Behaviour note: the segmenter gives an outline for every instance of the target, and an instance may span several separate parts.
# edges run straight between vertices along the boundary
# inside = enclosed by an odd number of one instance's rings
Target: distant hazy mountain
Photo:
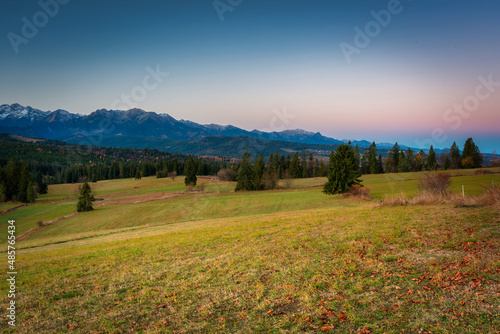
[[[198,139],[209,136],[244,136],[256,138],[311,144],[340,144],[341,141],[321,135],[319,132],[315,133],[299,129],[276,132],[249,131],[229,125],[224,126],[213,124],[204,125],[184,120],[177,120],[167,114],[159,114],[138,109],[131,109],[126,111],[99,109],[88,115],[73,114],[65,110],[45,111],[16,104],[9,105],[5,104],[0,106],[0,131],[8,133],[34,136],[51,139],[65,139],[80,135],[95,135],[99,134],[146,137],[181,140]]]
[[[200,144],[217,143],[222,145],[224,141],[234,144],[238,142],[238,148],[245,147],[244,138],[249,137],[262,140],[267,140],[312,145],[333,145],[329,148],[347,142],[324,136],[318,132],[311,132],[299,129],[276,132],[248,131],[231,125],[201,124],[186,120],[177,120],[167,114],[159,114],[138,109],[131,109],[126,111],[101,109],[95,111],[88,115],[74,114],[64,110],[45,111],[16,104],[5,104],[0,106],[0,132],[18,135],[48,139],[66,140],[74,142],[86,140],[90,144],[100,145],[104,137],[115,146],[133,146],[134,142],[142,142],[143,146],[148,142],[154,142],[156,147],[167,146],[168,140],[183,141],[182,147],[184,154],[189,147],[202,154]],[[351,142],[360,147],[368,147],[372,142],[364,140]],[[238,140],[219,140],[214,137],[238,137]],[[378,149],[390,148],[394,144],[377,144]],[[148,138],[165,140],[165,144],[161,144],[156,140],[147,140]],[[194,141],[190,147],[185,141]],[[207,155],[211,148],[207,146],[205,150]],[[180,144],[172,145],[171,149],[175,149]],[[285,145],[289,148],[301,145]],[[201,140],[210,136],[210,140]],[[261,141],[260,146],[265,142]]]

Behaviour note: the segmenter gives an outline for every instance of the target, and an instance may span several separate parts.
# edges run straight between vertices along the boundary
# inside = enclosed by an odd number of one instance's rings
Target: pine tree
[[[16,198],[19,190],[19,185],[20,171],[17,163],[13,157],[8,162],[4,169],[5,179],[5,201],[11,200]]]
[[[434,150],[432,144],[429,150],[427,161],[427,168],[430,170],[436,170],[437,168],[436,154]]]
[[[302,153],[300,177],[305,178],[307,177],[307,160],[305,147],[302,151]]]
[[[197,181],[196,173],[197,171],[197,165],[194,159],[191,156],[186,163],[184,174],[185,174],[185,178],[184,182],[186,186],[190,186],[194,187],[196,185]]]
[[[254,189],[253,184],[253,173],[252,168],[250,164],[251,154],[245,151],[243,155],[242,160],[239,165],[238,169],[238,173],[236,179],[237,183],[234,191],[245,190],[249,191]]]
[[[31,181],[31,176],[28,169],[28,165],[24,163],[20,163],[21,165],[21,173],[19,181],[17,197],[20,202],[28,203],[27,192],[28,186]]]
[[[141,170],[139,166],[137,166],[135,174],[135,178],[136,180],[141,179],[142,175],[141,177]]]
[[[92,202],[96,200],[95,199],[91,192],[91,188],[87,182],[83,182],[85,183],[81,186],[80,194],[78,198],[77,208],[77,212],[83,212],[93,210]]]
[[[313,177],[315,172],[315,163],[313,153],[310,153],[308,158],[307,169],[307,177]]]
[[[399,157],[398,172],[407,172],[409,171],[409,167],[407,159],[404,153],[404,151],[401,151]]]
[[[379,173],[383,173],[384,169],[383,168],[383,163],[381,153],[378,158],[379,169]]]
[[[447,170],[450,168],[451,161],[450,163],[450,157],[449,159],[448,155],[446,155],[444,160],[443,167],[446,171]]]
[[[357,171],[360,172],[361,170],[360,161],[361,163],[360,153],[358,145],[356,145],[354,149],[354,164]]]
[[[410,147],[409,149],[408,147],[406,154],[406,158],[408,167],[408,171],[412,172],[415,171],[415,160],[413,152]]]
[[[291,178],[299,178],[300,169],[299,158],[298,153],[295,153],[292,158],[290,164],[290,174]]]
[[[362,156],[361,169],[361,174],[369,174],[369,170],[368,159],[369,150],[365,148],[365,149]]]
[[[264,161],[262,152],[258,158],[256,158],[255,165],[253,171],[253,187],[255,190],[259,190],[263,188],[262,179],[265,170]]]
[[[454,142],[450,149],[450,169],[457,169],[461,168],[461,158],[459,149],[457,144]]]
[[[286,163],[284,155],[282,155],[280,159],[279,168],[279,177],[282,178],[287,168],[286,165]]]
[[[389,153],[391,164],[389,167],[391,172],[397,172],[397,170],[399,163],[400,152],[400,148],[397,142],[395,144]]]
[[[27,187],[26,194],[27,192],[27,203],[34,203],[36,198],[36,196],[34,188],[32,182],[30,181]]]
[[[483,158],[479,149],[474,142],[472,138],[468,138],[465,143],[461,159],[464,168],[480,168],[483,162]]]
[[[379,164],[377,158],[378,156],[375,141],[374,143],[373,141],[368,150],[368,163],[369,173],[372,174],[378,174],[379,172]]]
[[[328,180],[323,189],[323,193],[330,194],[343,193],[348,191],[351,186],[356,184],[360,184],[359,173],[355,170],[354,163],[354,151],[350,145],[340,144],[335,151],[331,151],[330,158]]]

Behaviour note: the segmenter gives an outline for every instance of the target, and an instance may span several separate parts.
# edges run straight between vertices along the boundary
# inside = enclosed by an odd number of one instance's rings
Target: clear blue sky
[[[500,151],[500,86],[493,84],[500,81],[500,1],[426,0],[376,1],[220,0],[216,10],[213,0],[201,1],[71,1],[60,5],[54,17],[43,13],[44,8],[36,1],[3,0],[0,5],[0,103],[18,103],[46,110],[60,109],[86,114],[100,108],[128,109],[128,105],[202,123],[232,124],[247,129],[275,130],[301,128],[341,139],[363,139],[419,146],[446,147],[456,140],[461,147],[467,137],[473,137],[483,152]],[[148,67],[170,73],[158,83],[147,79],[148,91],[143,87]],[[356,39],[356,27],[373,37]],[[371,12],[390,13],[390,18],[382,14],[378,24]],[[36,34],[25,27],[26,23],[40,25]],[[122,96],[133,93],[138,98],[125,103]],[[282,120],[275,114],[284,110],[291,116]],[[54,0],[46,0],[49,10],[54,10]],[[469,110],[452,107],[467,103]],[[495,82],[486,87],[483,82],[489,80]],[[146,96],[136,95],[146,90]],[[21,42],[13,35],[26,39]]]

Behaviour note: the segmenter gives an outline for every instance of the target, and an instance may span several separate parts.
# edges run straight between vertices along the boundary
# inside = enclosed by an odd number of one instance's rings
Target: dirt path
[[[17,206],[1,211],[0,214],[0,215],[3,214],[16,210],[19,208],[26,206],[26,204],[22,204]]]
[[[136,204],[151,201],[163,200],[175,197],[185,193],[186,192],[172,192],[170,193],[150,193],[139,195],[116,198],[105,199],[101,201],[95,202],[94,206],[99,207],[107,205],[130,204]]]

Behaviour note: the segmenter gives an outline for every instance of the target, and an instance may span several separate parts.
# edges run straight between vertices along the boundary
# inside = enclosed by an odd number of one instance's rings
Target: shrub
[[[230,169],[222,169],[218,171],[217,176],[221,181],[234,181],[236,177],[236,173],[234,170]]]
[[[167,177],[167,172],[163,170],[162,171],[158,171],[156,174],[156,178],[163,178]]]
[[[481,169],[475,170],[473,174],[476,175],[482,175],[489,174],[493,174],[493,172],[491,170],[482,168]]]
[[[371,199],[370,194],[370,188],[360,185],[357,184],[350,187],[348,192],[349,196],[355,197],[363,199]]]
[[[447,189],[451,183],[450,174],[446,173],[426,173],[420,178],[419,183],[419,189],[423,192],[432,193],[430,194],[445,196],[449,194]]]

